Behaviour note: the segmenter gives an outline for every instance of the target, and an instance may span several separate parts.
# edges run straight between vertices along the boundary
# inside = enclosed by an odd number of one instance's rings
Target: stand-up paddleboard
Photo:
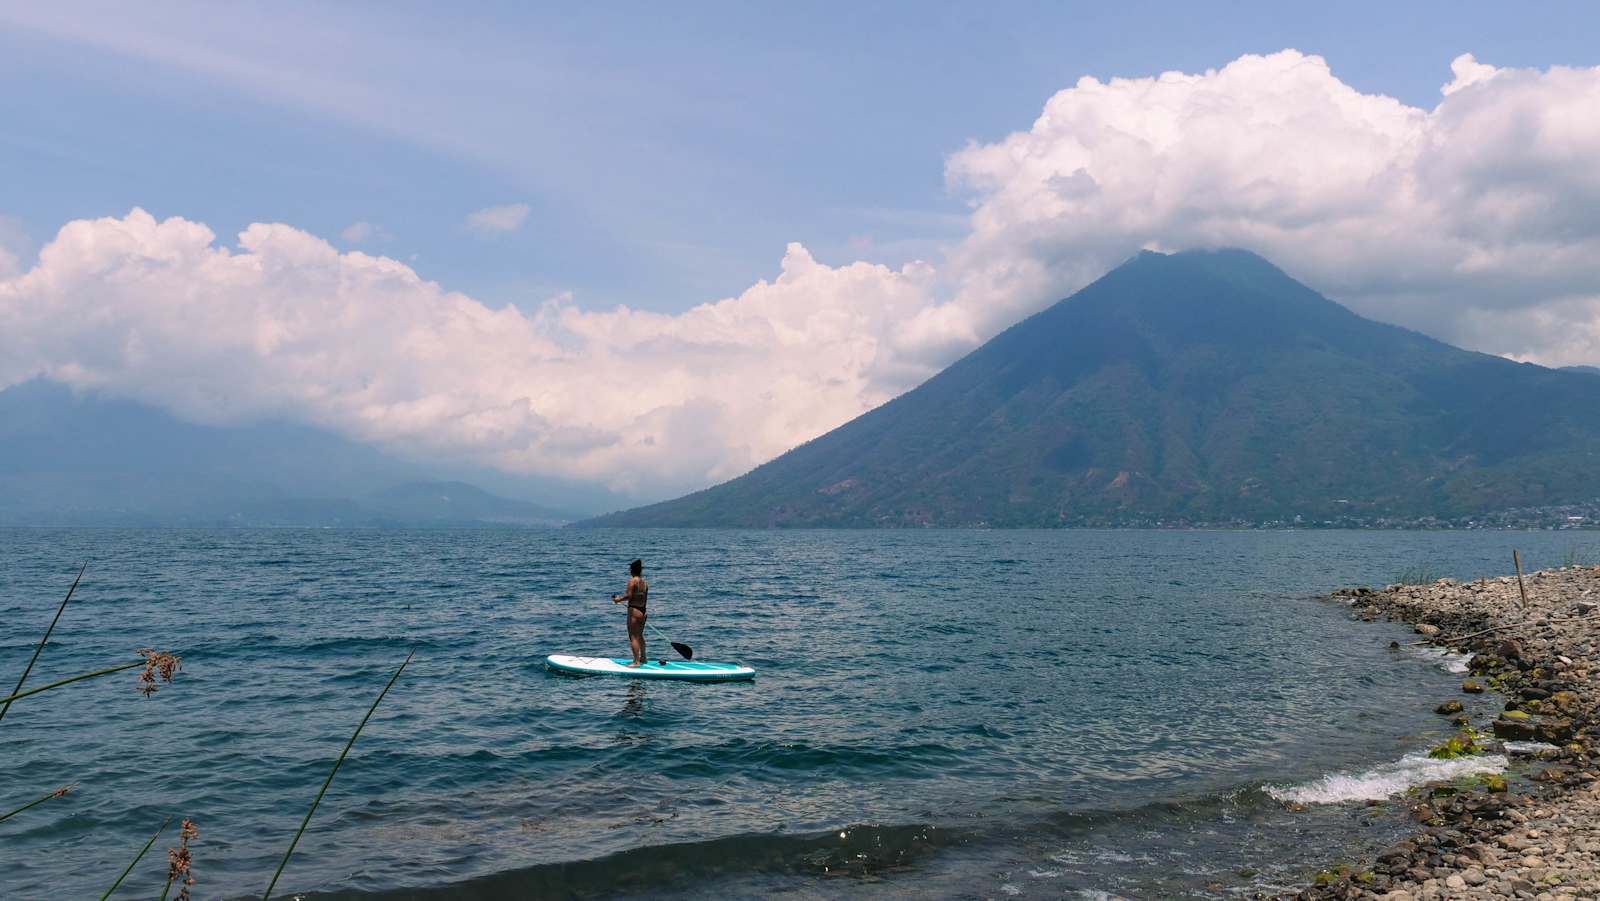
[[[638,667],[628,667],[629,658],[603,658],[556,654],[546,657],[548,668],[559,672],[584,675],[611,675],[638,678],[709,682],[740,681],[753,679],[755,672],[751,667],[728,663],[693,661],[667,661],[651,660]]]

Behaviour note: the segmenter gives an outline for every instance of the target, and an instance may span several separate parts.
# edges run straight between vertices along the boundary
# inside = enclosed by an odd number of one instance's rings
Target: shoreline
[[[1395,800],[1406,805],[1418,828],[1406,839],[1360,864],[1323,870],[1314,885],[1280,899],[1331,901],[1335,899],[1535,899],[1541,901],[1600,897],[1600,704],[1600,567],[1569,566],[1525,575],[1527,606],[1524,610],[1515,577],[1340,590],[1326,597],[1347,604],[1354,615],[1368,622],[1382,619],[1413,624],[1417,644],[1473,654],[1460,695],[1444,699],[1436,712],[1478,736],[1462,740],[1480,752],[1503,742],[1542,742],[1553,747],[1513,756],[1504,780],[1483,779],[1474,784],[1432,782]],[[1460,713],[1460,698],[1488,691],[1500,692],[1506,709],[1488,723]]]

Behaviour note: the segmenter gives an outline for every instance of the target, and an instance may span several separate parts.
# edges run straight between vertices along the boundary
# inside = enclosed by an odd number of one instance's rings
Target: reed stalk
[[[111,886],[101,897],[100,901],[107,901],[143,857],[150,849],[170,822],[170,815],[163,823]]]
[[[86,560],[64,599],[61,603],[44,636],[35,650],[28,664],[13,691],[13,698],[8,698],[0,708],[0,720],[3,720],[5,714],[9,709],[11,702],[21,690],[33,667],[50,637],[65,608],[72,597],[90,561]]]
[[[169,684],[180,668],[181,662],[177,656],[146,648],[139,650],[140,660],[70,677],[36,688],[14,694],[0,701],[8,705],[16,700],[76,682],[122,671],[141,666],[145,667],[145,671],[139,678],[139,690],[147,696],[157,691],[157,678]]]
[[[13,701],[76,682],[118,672],[146,665],[143,659],[138,661],[78,675],[57,681],[40,687],[17,693],[1,700],[8,706]]]
[[[1527,594],[1524,583],[1519,550],[1513,549],[1513,558],[1521,602],[1520,609],[1526,611],[1528,604]]]
[[[74,786],[70,784],[53,791],[10,812],[0,815],[0,823],[37,805],[49,800],[66,795]]]
[[[293,853],[309,822],[350,750],[379,704],[398,679],[414,655],[414,649],[406,658],[374,701],[337,758],[328,776],[318,793],[278,866],[260,901],[269,901],[275,885]]]

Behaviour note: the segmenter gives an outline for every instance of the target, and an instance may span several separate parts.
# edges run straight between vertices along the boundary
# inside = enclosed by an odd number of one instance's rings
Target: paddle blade
[[[677,642],[670,642],[676,652],[680,654],[685,660],[692,660],[693,656],[693,649],[689,646],[685,644]]]

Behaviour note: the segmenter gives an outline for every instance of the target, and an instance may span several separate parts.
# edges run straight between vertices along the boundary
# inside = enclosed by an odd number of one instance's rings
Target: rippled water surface
[[[1384,584],[1407,570],[1462,577],[1505,572],[1514,545],[1537,567],[1591,554],[1596,539],[1576,533],[1096,532],[251,531],[0,530],[0,677],[10,689],[83,557],[94,561],[28,685],[116,662],[150,644],[183,654],[183,675],[147,700],[123,673],[16,702],[0,724],[0,811],[73,781],[74,792],[0,823],[0,896],[98,898],[165,816],[193,817],[202,834],[194,849],[197,898],[258,896],[353,726],[409,649],[417,657],[370,723],[317,813],[279,887],[320,896],[455,899],[783,894],[790,897],[1209,897],[1306,880],[1316,865],[1385,841],[1400,825],[1385,809],[1325,802],[1297,812],[1276,799],[1290,789],[1386,775],[1442,726],[1427,710],[1459,680],[1441,660],[1387,650],[1400,627],[1353,623],[1342,606],[1308,597],[1350,583]],[[689,685],[550,675],[541,664],[546,653],[626,655],[622,610],[609,603],[634,555],[647,560],[653,623],[704,658],[753,664],[753,684]],[[160,893],[166,838],[129,878],[127,895]]]

